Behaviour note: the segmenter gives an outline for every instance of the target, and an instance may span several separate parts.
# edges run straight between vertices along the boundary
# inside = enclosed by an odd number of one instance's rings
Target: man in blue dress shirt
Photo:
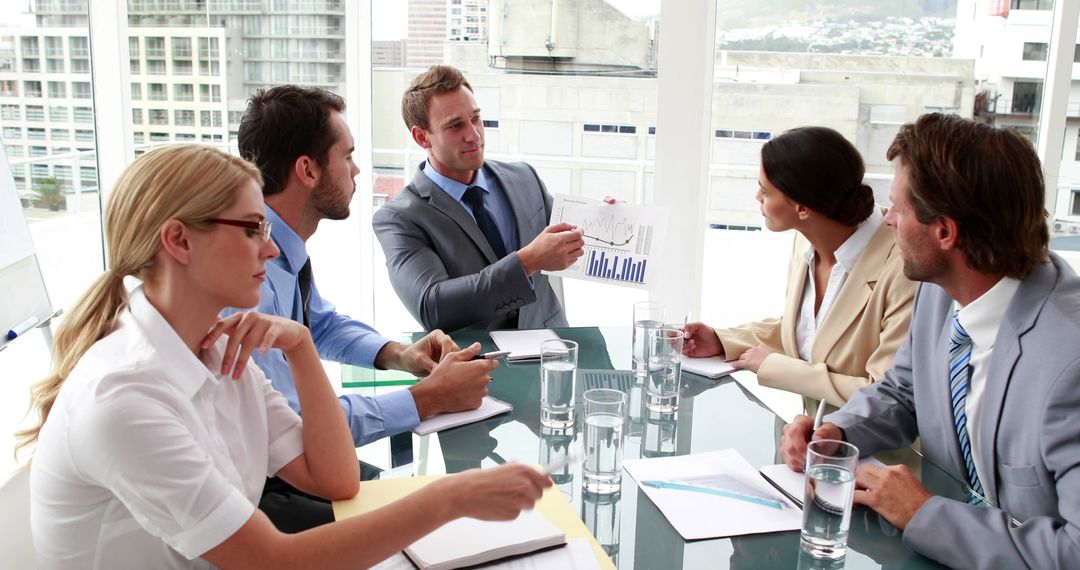
[[[477,408],[487,393],[488,373],[498,365],[496,361],[469,361],[479,348],[478,344],[461,351],[447,335],[436,329],[415,344],[405,345],[383,338],[374,328],[336,312],[334,306],[319,295],[305,244],[323,219],[339,220],[347,217],[358,171],[352,159],[353,139],[343,117],[344,103],[340,96],[321,90],[288,85],[258,91],[252,96],[240,125],[238,143],[241,155],[255,163],[262,173],[267,217],[272,223],[271,235],[281,254],[268,263],[257,311],[291,318],[308,326],[322,358],[352,365],[405,371],[425,377],[409,389],[369,398],[352,393],[339,398],[357,446],[415,428],[423,417]],[[260,506],[282,530],[294,532],[334,520],[328,503],[304,494],[275,478],[269,481]],[[274,350],[264,355],[252,354],[256,362],[299,414],[299,403],[288,365],[280,351]]]

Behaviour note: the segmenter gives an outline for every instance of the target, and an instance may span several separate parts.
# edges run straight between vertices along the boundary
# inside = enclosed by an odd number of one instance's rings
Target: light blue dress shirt
[[[499,230],[506,252],[516,252],[520,246],[516,218],[504,189],[495,177],[488,174],[486,169],[482,167],[477,173],[473,183],[484,190],[484,208],[493,217]],[[421,166],[421,171],[439,187],[462,206],[468,214],[475,222],[475,217],[470,206],[463,201],[463,194],[470,186],[444,176],[438,172],[425,161]]]
[[[377,354],[389,340],[381,336],[372,327],[336,312],[335,307],[320,296],[313,276],[308,308],[312,337],[321,357],[326,360],[372,368]],[[280,256],[266,264],[266,280],[261,287],[259,304],[253,309],[263,313],[285,317],[303,323],[302,303],[297,275],[308,258],[304,241],[267,205],[267,217],[272,223],[271,237],[280,250]],[[359,446],[383,437],[412,429],[419,424],[419,417],[410,390],[401,390],[371,398],[353,394],[342,395],[339,399],[349,423],[355,445]],[[251,357],[270,379],[274,387],[284,395],[292,409],[301,413],[296,388],[283,352],[275,348],[264,355],[254,352]],[[241,310],[229,308],[223,312],[223,316]]]

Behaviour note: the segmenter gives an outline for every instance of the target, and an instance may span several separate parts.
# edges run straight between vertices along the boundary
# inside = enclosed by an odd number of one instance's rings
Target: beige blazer
[[[807,267],[804,255],[810,243],[797,231],[789,271],[785,309],[781,319],[770,319],[716,331],[727,359],[736,358],[749,348],[765,343],[775,351],[764,360],[758,372],[759,384],[805,395],[808,412],[813,413],[819,400],[824,399],[833,406],[841,406],[857,390],[882,378],[893,362],[896,352],[907,336],[916,284],[903,276],[901,258],[890,228],[883,224],[869,242],[846,280],[816,336],[808,362],[797,357],[795,325],[807,277]]]

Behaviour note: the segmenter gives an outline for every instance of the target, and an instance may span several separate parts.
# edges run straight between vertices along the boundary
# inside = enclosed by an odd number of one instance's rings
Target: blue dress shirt
[[[313,276],[308,308],[311,334],[322,359],[372,368],[377,354],[389,340],[381,336],[372,327],[336,312],[335,307],[320,296]],[[280,256],[266,263],[266,281],[261,285],[259,303],[254,310],[303,322],[302,306],[297,274],[308,259],[304,242],[278,215],[273,209],[266,206],[267,217],[272,223],[271,237],[280,250]],[[412,429],[419,424],[419,416],[410,391],[402,390],[370,398],[354,394],[341,395],[339,399],[349,423],[355,445],[359,446],[383,437]],[[270,379],[274,388],[282,393],[296,412],[301,413],[296,388],[283,352],[275,348],[264,355],[254,352],[251,357]],[[241,310],[230,308],[222,312],[223,316]]]
[[[494,219],[498,228],[507,252],[516,252],[520,246],[516,219],[512,208],[503,188],[495,177],[487,173],[486,169],[482,167],[477,173],[473,183],[484,190],[484,208]],[[458,181],[446,177],[438,172],[425,161],[421,166],[421,171],[439,187],[462,206],[471,218],[475,221],[475,217],[470,206],[463,201],[463,195],[469,186]]]

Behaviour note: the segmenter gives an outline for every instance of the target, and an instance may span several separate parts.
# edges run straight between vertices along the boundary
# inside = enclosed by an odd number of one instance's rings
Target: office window
[[[495,129],[499,128],[499,120],[483,120],[482,122],[484,127],[487,128]]]
[[[47,84],[49,97],[54,98],[66,98],[66,83],[61,81],[49,81]]]
[[[147,57],[161,58],[165,57],[165,38],[161,37],[145,37],[146,53]]]
[[[40,73],[40,60],[36,58],[31,59],[29,58],[23,58],[22,63],[22,69],[24,73]]]
[[[53,167],[54,176],[59,180],[66,185],[70,184],[72,177],[71,166],[62,164],[58,164]]]
[[[219,40],[216,38],[198,38],[199,52],[199,57],[205,59],[214,59],[219,57]]]
[[[69,52],[72,58],[88,58],[90,54],[89,51],[89,42],[87,37],[81,37],[73,36],[69,38]]]
[[[33,121],[37,122],[44,121],[45,118],[44,107],[39,105],[27,105],[25,109],[27,121]]]
[[[22,128],[18,127],[3,127],[2,133],[5,140],[9,140],[22,139],[23,135]]]
[[[34,37],[23,37],[21,40],[21,52],[23,57],[37,57],[41,54],[38,45],[38,38]]]
[[[166,142],[170,140],[168,133],[151,132],[149,138],[150,142]]]
[[[244,58],[261,59],[263,56],[262,48],[264,41],[261,39],[244,39],[243,44]]]
[[[173,58],[192,58],[191,39],[186,37],[174,37],[172,40],[172,54]]]
[[[134,108],[132,110],[132,121],[134,125],[139,125],[143,124],[143,113],[142,109]]]
[[[18,81],[14,80],[0,80],[0,96],[17,97],[19,96],[19,90]]]
[[[28,140],[46,140],[45,128],[41,128],[31,127],[26,130]]]
[[[25,97],[34,98],[38,98],[42,97],[42,85],[41,81],[23,81]]]
[[[165,84],[159,83],[150,83],[148,86],[148,100],[153,101],[163,101],[167,99],[166,88]]]
[[[1046,61],[1048,56],[1048,43],[1024,42],[1022,50],[1022,59],[1025,61]]]
[[[207,127],[211,126],[211,118],[210,111],[202,110],[204,111],[200,111],[200,126]]]
[[[80,166],[80,182],[83,187],[96,187],[98,183],[97,178],[97,172],[96,167],[90,166]]]
[[[24,156],[24,147],[20,145],[5,145],[4,148],[7,156],[13,158],[20,158]]]
[[[168,125],[168,111],[161,109],[149,109],[149,125]]]
[[[63,41],[62,37],[49,36],[45,38],[46,57],[53,58],[61,58],[64,56]]]
[[[228,113],[229,123],[234,125],[238,125],[242,117],[243,113],[239,111],[229,111]]]
[[[5,104],[0,106],[0,119],[5,120],[20,120],[21,116],[20,105],[15,105]]]
[[[263,65],[260,63],[245,62],[243,65],[244,76],[244,80],[249,81],[263,81]]]
[[[95,141],[94,134],[92,130],[75,129],[75,141],[91,142]]]
[[[174,60],[173,65],[173,71],[174,75],[193,75],[193,65],[191,61],[185,60]]]
[[[50,106],[49,111],[49,120],[55,122],[68,122],[70,119],[70,112],[68,107],[64,106]]]
[[[87,107],[74,107],[73,112],[75,122],[86,123],[93,123],[93,113],[91,108]]]
[[[138,58],[140,54],[140,43],[138,37],[129,37],[129,58]]]
[[[71,72],[78,74],[86,74],[90,73],[90,65],[88,59],[71,59]]]
[[[194,117],[194,110],[174,110],[174,124],[178,126],[192,126],[195,124]]]
[[[131,85],[131,97],[133,101],[137,101],[142,99],[142,84],[133,82]]]
[[[72,97],[76,99],[92,99],[92,88],[90,82],[80,82],[76,81],[71,83],[72,89]]]
[[[65,70],[64,59],[50,58],[46,60],[46,71],[49,73],[63,73]]]
[[[71,133],[69,129],[57,129],[55,128],[50,130],[50,136],[51,140],[56,141],[63,141],[70,140],[71,136]]]
[[[1013,83],[1012,113],[1027,114],[1037,113],[1041,110],[1042,88],[1042,81],[1037,81],[1033,82],[1027,81],[1017,81]]]
[[[218,61],[210,61],[200,60],[199,65],[199,75],[202,76],[215,77],[220,75],[220,65]]]
[[[179,101],[194,101],[194,86],[191,84],[176,84],[173,86],[174,96],[174,100]]]
[[[289,57],[288,50],[289,41],[282,39],[270,39],[271,58],[276,59],[285,59]]]
[[[146,60],[146,75],[166,75],[166,64],[164,60]]]
[[[129,73],[132,75],[141,75],[140,64],[140,60],[133,58],[129,60]]]

